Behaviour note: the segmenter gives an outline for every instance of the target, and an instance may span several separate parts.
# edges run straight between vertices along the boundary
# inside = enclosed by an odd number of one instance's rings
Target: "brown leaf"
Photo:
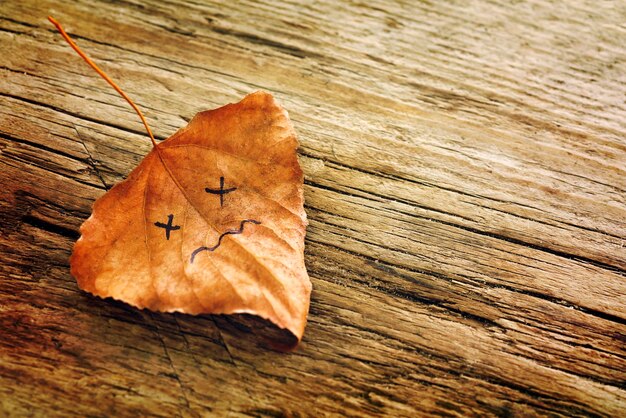
[[[81,288],[98,296],[115,298],[137,307],[167,312],[230,314],[250,313],[267,319],[301,339],[306,322],[311,288],[303,257],[306,216],[303,206],[303,175],[296,157],[297,139],[287,114],[268,93],[258,92],[244,98],[241,102],[197,114],[189,124],[153,149],[122,183],[117,185],[94,203],[92,216],[81,226],[82,237],[76,243],[71,259],[71,270]]]

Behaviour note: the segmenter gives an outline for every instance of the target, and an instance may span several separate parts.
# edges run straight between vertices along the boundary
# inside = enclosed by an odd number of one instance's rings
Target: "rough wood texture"
[[[0,2],[0,206],[0,414],[11,416],[204,416],[392,415],[503,416],[620,416],[626,409],[626,53],[626,5],[622,2],[457,2],[241,3],[167,0],[63,3],[33,0]],[[255,89],[270,90],[289,111],[301,139],[300,160],[304,170],[306,207],[310,220],[305,257],[314,288],[308,326],[301,346],[293,353],[276,352],[267,341],[268,328],[251,318],[153,314],[80,292],[68,269],[68,256],[95,199],[124,177],[151,148],[138,119],[129,107],[75,55],[46,20],[48,13],[57,17],[76,40],[143,108],[154,131],[164,140],[199,111],[234,102]]]

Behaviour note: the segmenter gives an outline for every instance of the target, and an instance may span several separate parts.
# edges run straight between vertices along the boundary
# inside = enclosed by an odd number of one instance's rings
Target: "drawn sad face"
[[[202,251],[215,251],[220,246],[222,239],[227,235],[234,235],[243,233],[244,226],[246,223],[261,224],[261,222],[253,219],[243,219],[240,224],[239,228],[235,229],[231,229],[224,232],[219,236],[216,244],[210,247],[202,246],[193,251],[190,257],[190,263],[193,263],[195,256]],[[219,195],[220,207],[223,208],[224,204],[224,196],[238,189],[235,187],[224,189],[224,179],[223,175],[220,179],[220,185],[219,189],[204,188],[206,192],[212,194]],[[180,230],[181,226],[179,225],[173,225],[174,214],[169,214],[167,224],[162,223],[157,221],[153,224],[156,226],[165,229],[165,236],[167,240],[169,240],[171,231]]]

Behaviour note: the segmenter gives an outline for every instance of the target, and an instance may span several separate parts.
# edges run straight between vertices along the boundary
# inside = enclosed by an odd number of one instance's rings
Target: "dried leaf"
[[[311,288],[303,257],[306,216],[303,206],[303,175],[296,157],[297,139],[287,114],[268,93],[258,92],[246,97],[239,103],[200,113],[185,127],[153,149],[122,183],[117,185],[95,202],[92,215],[81,227],[81,237],[76,243],[71,259],[71,271],[81,288],[97,296],[114,298],[140,308],[169,312],[230,314],[235,313],[251,313],[267,319],[301,339],[306,322]]]

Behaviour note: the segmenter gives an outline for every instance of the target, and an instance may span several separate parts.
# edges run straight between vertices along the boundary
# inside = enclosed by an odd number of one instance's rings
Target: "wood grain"
[[[8,1],[0,2],[0,222],[0,413],[7,416],[364,416],[622,416],[626,407],[626,7],[620,1],[574,1],[558,4],[544,0],[509,2],[326,2],[84,1]],[[69,273],[68,260],[81,223],[89,216],[93,201],[130,172],[151,147],[134,112],[72,52],[45,18],[53,14],[89,55],[116,80],[144,111],[159,140],[168,137],[200,111],[222,106],[258,89],[270,91],[289,112],[301,140],[299,155],[305,174],[306,209],[310,220],[306,243],[306,261],[314,287],[308,325],[300,348],[287,354],[273,348],[275,330],[255,318],[156,314],[82,294]]]

